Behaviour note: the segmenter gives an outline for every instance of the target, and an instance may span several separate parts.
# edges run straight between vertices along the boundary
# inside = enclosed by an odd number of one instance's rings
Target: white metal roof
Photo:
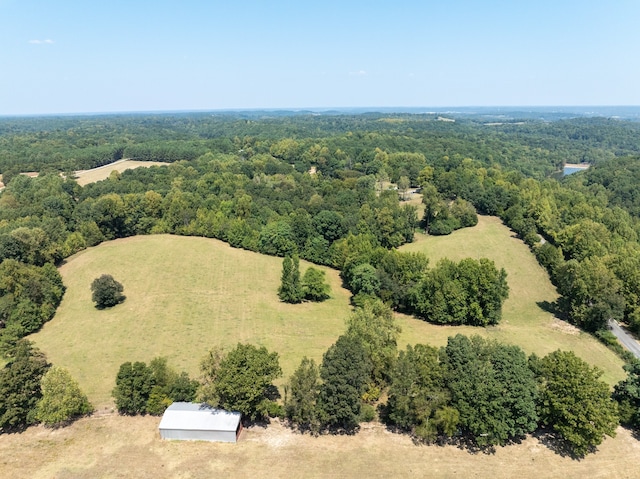
[[[167,408],[160,422],[159,429],[203,430],[228,431],[236,431],[241,418],[240,412],[230,412],[223,410],[212,408],[206,404],[202,404],[182,402],[175,402]]]

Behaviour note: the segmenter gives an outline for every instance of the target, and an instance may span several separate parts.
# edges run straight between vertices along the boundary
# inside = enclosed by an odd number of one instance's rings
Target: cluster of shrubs
[[[498,269],[493,261],[483,258],[478,260],[470,258],[455,262],[444,258],[430,269],[427,257],[421,253],[408,253],[377,248],[366,235],[353,235],[337,242],[336,261],[339,265],[345,285],[353,292],[355,305],[372,298],[379,298],[395,309],[438,324],[487,326],[497,324],[501,319],[502,305],[508,296],[509,289],[504,268]]]
[[[199,384],[196,380],[191,380],[186,372],[178,373],[168,366],[166,358],[156,357],[148,365],[144,362],[125,362],[120,367],[116,379],[116,385],[113,392],[118,413],[129,415],[144,414],[161,415],[168,406],[177,401],[193,401]]]

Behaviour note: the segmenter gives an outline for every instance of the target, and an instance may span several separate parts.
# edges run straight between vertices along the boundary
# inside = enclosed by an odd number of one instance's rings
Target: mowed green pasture
[[[197,378],[199,362],[211,347],[221,346],[229,350],[239,342],[249,342],[278,352],[285,378],[291,374],[305,355],[319,362],[327,349],[345,329],[345,320],[350,313],[349,292],[343,288],[337,271],[324,268],[331,287],[331,298],[322,303],[284,304],[277,297],[283,259],[236,249],[214,239],[165,235],[152,235],[116,240],[85,250],[70,258],[60,269],[67,291],[55,316],[41,331],[31,337],[52,363],[68,368],[96,407],[101,409],[112,404],[111,393],[120,364],[126,361],[148,361],[157,356],[167,356],[170,365]],[[124,285],[125,302],[110,309],[96,310],[91,300],[90,283],[102,273],[110,274]],[[301,261],[302,274],[310,264]]]
[[[68,290],[56,315],[40,332],[31,337],[54,364],[68,368],[98,409],[113,407],[111,393],[119,365],[126,361],[148,361],[157,356],[166,356],[172,366],[197,378],[199,361],[211,347],[220,346],[230,349],[238,342],[250,342],[278,352],[284,375],[278,384],[282,385],[305,355],[320,362],[323,354],[345,329],[345,320],[350,313],[349,292],[343,288],[337,271],[325,268],[332,298],[322,303],[283,304],[277,298],[282,259],[232,248],[223,242],[206,238],[155,235],[135,237],[108,242],[74,255],[60,269]],[[554,302],[557,295],[546,274],[525,245],[495,217],[480,217],[479,224],[444,237],[433,237],[417,234],[415,242],[401,247],[402,251],[423,251],[434,263],[441,258],[488,257],[507,270],[510,295],[504,306],[503,319],[498,326],[487,328],[439,326],[399,314],[397,318],[402,328],[400,347],[421,342],[438,346],[445,345],[448,336],[458,334],[478,334],[521,346],[528,353],[535,352],[541,356],[557,349],[569,349],[605,372],[603,378],[612,385],[625,376],[620,359],[590,335],[581,332],[542,309],[539,304]],[[124,285],[127,300],[116,307],[101,311],[95,309],[91,300],[90,283],[102,273],[111,274]],[[310,265],[302,261],[301,272]]]
[[[459,333],[470,335],[477,334],[504,342],[520,345],[527,354],[534,352],[541,356],[558,349],[572,350],[581,358],[604,371],[603,379],[612,385],[626,376],[622,368],[623,362],[612,352],[592,336],[555,317],[543,308],[544,304],[554,303],[558,295],[545,270],[539,265],[527,246],[496,217],[480,216],[478,225],[472,228],[461,229],[448,236],[428,236],[417,232],[414,242],[401,247],[400,251],[425,253],[429,257],[431,266],[435,266],[438,260],[445,257],[458,261],[466,257],[478,258],[485,257],[494,261],[497,267],[506,269],[510,293],[504,304],[502,321],[496,326],[486,328],[457,326],[437,326],[402,315],[397,315],[402,328],[401,345],[423,342],[438,346],[446,345],[447,337]]]

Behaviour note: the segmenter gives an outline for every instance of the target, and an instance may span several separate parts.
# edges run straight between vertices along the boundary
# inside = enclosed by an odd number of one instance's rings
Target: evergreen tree
[[[291,377],[289,383],[285,400],[285,413],[288,418],[301,429],[309,429],[316,432],[318,425],[318,417],[316,405],[319,388],[319,377],[318,368],[313,360],[304,357],[300,365]]]
[[[121,365],[116,378],[116,386],[113,391],[117,409],[120,414],[125,414],[129,415],[142,414],[147,411],[147,402],[154,384],[153,371],[143,362],[126,362]]]
[[[292,255],[292,270],[291,277],[292,291],[294,292],[293,301],[291,302],[297,303],[301,302],[303,298],[303,294],[299,264],[299,259],[298,255]]]
[[[281,284],[278,291],[278,295],[281,301],[289,303],[301,303],[303,296],[303,292],[300,279],[299,264],[299,259],[297,255],[292,256],[294,257],[286,256],[283,261],[283,266],[281,278]]]
[[[360,422],[361,402],[361,397],[370,378],[371,368],[365,349],[360,340],[343,334],[324,354],[320,374],[323,381],[318,398],[318,411],[322,425],[329,428],[351,432],[355,430]]]

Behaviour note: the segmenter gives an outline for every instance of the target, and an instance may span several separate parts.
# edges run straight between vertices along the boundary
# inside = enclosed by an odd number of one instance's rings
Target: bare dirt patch
[[[581,333],[580,329],[573,325],[557,318],[554,318],[550,325],[551,328],[557,330],[566,334],[577,335]]]

